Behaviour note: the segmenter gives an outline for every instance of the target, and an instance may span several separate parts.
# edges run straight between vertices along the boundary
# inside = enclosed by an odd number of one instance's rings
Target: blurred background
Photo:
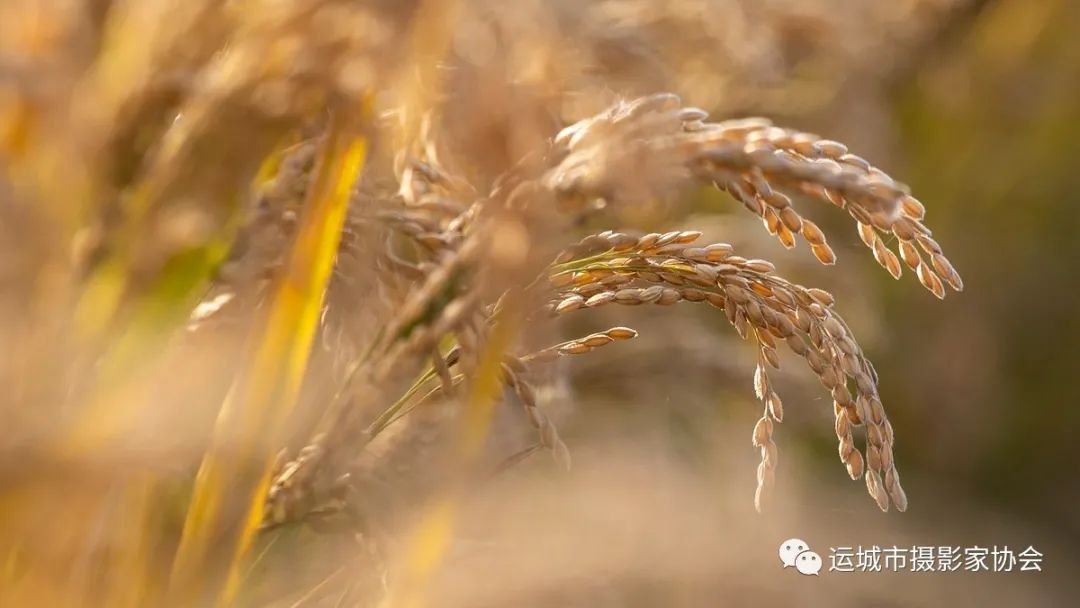
[[[774,375],[788,415],[775,433],[780,452],[774,506],[758,515],[752,507],[758,454],[749,441],[760,411],[751,386],[756,356],[714,308],[589,310],[562,327],[566,339],[619,324],[638,329],[640,339],[566,362],[565,376],[540,390],[575,458],[572,473],[560,473],[543,456],[532,457],[470,494],[451,551],[430,584],[434,606],[641,606],[796,605],[818,606],[1069,605],[1079,588],[1080,478],[1076,437],[1080,430],[1080,323],[1074,309],[1080,295],[1080,223],[1072,214],[1080,189],[1080,4],[1072,0],[672,0],[466,2],[449,42],[454,60],[476,69],[452,85],[481,96],[506,92],[482,83],[499,69],[535,67],[550,87],[551,114],[564,124],[604,108],[613,99],[669,89],[718,120],[761,114],[780,124],[836,139],[911,187],[928,209],[926,222],[965,280],[965,290],[940,302],[909,278],[894,282],[871,258],[846,215],[805,205],[807,215],[824,228],[839,259],[835,267],[821,268],[804,245],[787,252],[733,201],[715,191],[692,191],[672,207],[627,210],[613,217],[589,218],[580,231],[702,229],[704,242],[731,241],[742,255],[773,260],[782,276],[830,291],[881,377],[882,398],[896,431],[896,458],[911,504],[907,513],[881,513],[837,461],[831,402],[812,374],[788,354]],[[780,568],[776,547],[792,536],[805,540],[828,561],[829,546],[1033,546],[1044,555],[1042,573],[828,573],[806,578]],[[317,559],[272,554],[258,572],[269,580],[249,597],[251,605],[335,605],[336,594],[294,594],[340,574],[339,557],[354,546],[304,531],[292,543],[318,545]],[[66,67],[25,52],[30,36],[15,4],[0,6],[0,103],[27,88],[49,88]],[[27,306],[14,287],[47,254],[48,242],[20,234],[25,211],[12,204],[0,211],[0,269],[10,345]],[[2,454],[3,490],[8,496],[29,475],[16,456],[36,435],[16,432]],[[33,413],[8,408],[8,428],[39,424]],[[4,352],[9,382],[19,374],[20,353]],[[92,18],[108,2],[85,2]],[[78,2],[56,2],[57,11],[78,10]]]

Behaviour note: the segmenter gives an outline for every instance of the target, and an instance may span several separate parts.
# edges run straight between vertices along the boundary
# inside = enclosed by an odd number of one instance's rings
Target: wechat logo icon
[[[801,574],[818,576],[822,567],[822,560],[819,554],[813,552],[805,541],[797,538],[792,538],[781,543],[778,553],[784,568],[793,567]]]

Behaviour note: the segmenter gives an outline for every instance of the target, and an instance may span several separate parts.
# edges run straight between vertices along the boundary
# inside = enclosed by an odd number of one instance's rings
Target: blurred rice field
[[[1072,463],[1080,420],[1076,399],[1080,247],[1070,206],[1080,191],[1080,4],[1066,0],[668,0],[228,0],[3,0],[0,17],[0,606],[626,606],[805,605],[814,606],[1069,605],[1077,589],[1080,477]],[[895,282],[878,265],[826,185],[807,177],[793,201],[801,216],[747,214],[738,188],[711,188],[726,175],[756,189],[789,187],[769,165],[722,165],[704,180],[676,156],[708,139],[708,129],[774,141],[800,132],[820,163],[796,155],[796,170],[830,163],[839,143],[910,187],[965,285],[939,302],[950,275],[926,247],[924,267]],[[861,429],[857,468],[839,425],[867,423],[853,404],[847,419],[803,359],[768,347],[768,328],[740,319],[718,274],[772,275],[821,290],[846,321],[830,336],[857,336],[888,417],[888,458],[904,473],[904,490]],[[1044,556],[1040,572],[828,572],[807,578],[780,567],[775,547],[792,537],[804,539],[828,561],[829,548],[857,546],[1035,547]],[[603,306],[566,301],[569,290],[617,274],[646,282],[661,272],[633,264],[665,253],[648,235],[675,245],[670,272],[693,273],[693,256],[712,269],[713,304],[653,305],[687,290],[613,292]],[[762,404],[755,396],[755,367],[778,355]],[[889,223],[879,246],[918,253]],[[595,233],[639,257],[586,248]],[[738,259],[695,250],[699,243],[730,243]],[[797,131],[722,122],[756,115]],[[783,248],[785,222],[802,228],[798,246]],[[824,251],[807,236],[817,227],[830,238]],[[878,189],[902,187],[870,171]],[[772,389],[784,399],[779,413],[767,404]]]

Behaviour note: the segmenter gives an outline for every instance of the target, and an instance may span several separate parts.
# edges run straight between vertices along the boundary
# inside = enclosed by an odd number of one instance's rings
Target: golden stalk
[[[172,572],[171,587],[177,595],[214,594],[221,585],[219,577],[206,575],[213,567],[208,558],[212,545],[216,554],[229,555],[228,576],[219,598],[225,603],[235,594],[239,579],[239,564],[249,547],[262,515],[263,499],[269,483],[270,465],[278,432],[297,400],[344,224],[350,191],[364,164],[368,142],[355,118],[338,113],[332,117],[297,235],[284,270],[259,329],[251,334],[248,360],[225,399],[217,421],[212,444],[200,467]],[[195,581],[209,581],[208,586],[193,590]]]

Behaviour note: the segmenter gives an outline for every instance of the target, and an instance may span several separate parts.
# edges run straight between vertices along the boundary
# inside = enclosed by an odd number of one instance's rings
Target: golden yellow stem
[[[242,560],[260,523],[264,498],[270,479],[270,466],[279,431],[298,396],[340,240],[351,189],[363,166],[368,143],[355,116],[333,115],[305,206],[301,225],[284,270],[260,326],[251,336],[247,363],[227,395],[216,424],[213,442],[200,467],[172,572],[171,589],[178,598],[205,599],[217,594],[221,584],[214,561],[228,555],[228,577],[218,599],[226,603],[235,594]],[[207,585],[196,589],[195,581],[205,581]],[[211,547],[217,559],[211,559]]]

